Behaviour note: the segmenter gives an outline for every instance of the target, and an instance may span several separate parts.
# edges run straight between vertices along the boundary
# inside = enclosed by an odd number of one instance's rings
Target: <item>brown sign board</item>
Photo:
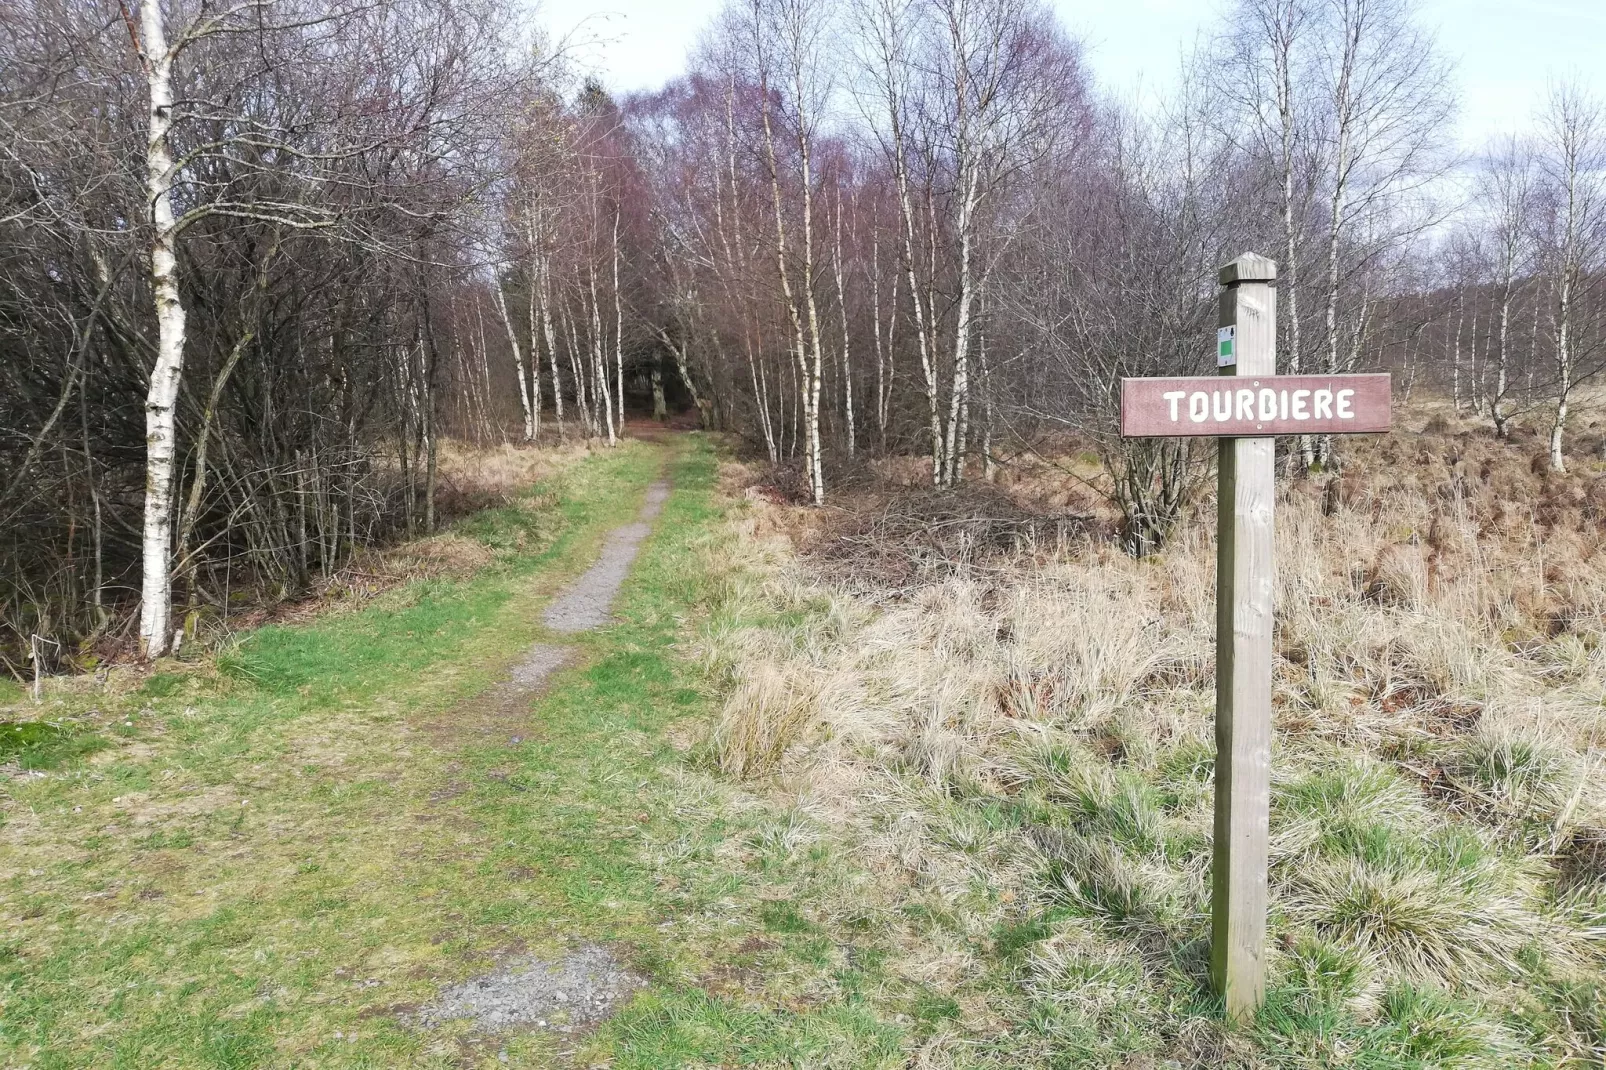
[[[1122,379],[1121,431],[1122,437],[1260,437],[1297,434],[1379,433],[1389,430],[1391,411],[1391,376],[1383,374],[1164,377]]]

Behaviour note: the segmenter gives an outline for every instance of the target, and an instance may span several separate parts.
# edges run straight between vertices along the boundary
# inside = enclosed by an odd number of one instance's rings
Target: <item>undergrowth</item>
[[[761,497],[737,520],[747,556],[729,564],[727,607],[708,626],[701,652],[728,695],[703,751],[727,778],[796,809],[795,841],[838,861],[796,896],[823,941],[840,941],[861,925],[878,934],[883,972],[951,1011],[928,1026],[918,1065],[1078,1067],[1148,1065],[1474,1067],[1599,1065],[1606,1050],[1599,999],[1606,976],[1606,706],[1606,557],[1597,552],[1606,505],[1606,479],[1580,462],[1567,480],[1543,473],[1514,447],[1469,435],[1394,438],[1357,447],[1341,483],[1293,483],[1280,494],[1269,1002],[1251,1030],[1225,1030],[1207,980],[1213,748],[1213,542],[1195,525],[1156,557],[1135,562],[1095,535],[1046,553],[1037,545],[982,557],[971,543],[934,556],[929,535],[910,548],[919,565],[883,587],[830,561],[832,524],[855,561],[860,525],[820,519]]]

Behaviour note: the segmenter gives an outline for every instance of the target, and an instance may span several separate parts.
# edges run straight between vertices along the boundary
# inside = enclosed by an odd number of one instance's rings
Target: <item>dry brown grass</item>
[[[460,488],[465,492],[505,501],[520,491],[549,478],[589,455],[590,448],[579,439],[569,443],[534,446],[511,444],[481,447],[463,441],[447,439],[441,442],[439,454],[439,474],[443,482]]]
[[[1023,991],[1097,1021],[1109,1002],[1154,1003],[1200,941],[1208,863],[1213,700],[1214,544],[1209,524],[1189,523],[1159,557],[1134,561],[1102,537],[1085,486],[1042,463],[963,500],[1032,517],[1089,516],[1077,538],[944,542],[917,521],[933,514],[928,495],[896,486],[910,475],[889,462],[884,482],[823,513],[783,504],[756,490],[736,519],[751,558],[733,565],[753,578],[732,597],[755,608],[726,616],[704,646],[731,686],[710,750],[724,771],[806,799],[874,859],[887,902],[940,899],[952,910],[978,882],[1001,892],[964,927],[985,933],[1031,905],[1065,904],[1083,921],[1054,924],[1032,953]],[[1606,581],[1606,466],[1578,457],[1565,477],[1544,470],[1542,441],[1522,433],[1511,443],[1441,417],[1444,430],[1347,443],[1344,475],[1285,482],[1279,504],[1274,853],[1276,982],[1296,985],[1311,961],[1343,961],[1345,1012],[1364,1024],[1397,1011],[1399,986],[1441,986],[1497,1009],[1456,1026],[1498,1066],[1520,1015],[1543,1016],[1537,991],[1606,979]],[[900,967],[926,984],[960,986],[970,952],[912,941]],[[1581,1056],[1604,1042],[1564,1012],[1536,1028],[1548,1051]],[[976,805],[1043,813],[1013,829],[975,821]],[[756,472],[731,470],[732,485],[753,484]]]

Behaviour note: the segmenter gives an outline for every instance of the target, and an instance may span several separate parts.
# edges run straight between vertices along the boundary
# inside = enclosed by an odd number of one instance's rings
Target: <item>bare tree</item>
[[[1444,132],[1455,105],[1445,65],[1439,60],[1431,36],[1415,24],[1412,0],[1322,0],[1315,58],[1322,91],[1323,171],[1327,194],[1323,369],[1329,373],[1345,370],[1341,300],[1346,283],[1345,246],[1355,247],[1350,259],[1363,266],[1371,262],[1378,249],[1423,226],[1430,218],[1407,211],[1449,163],[1442,149]],[[1354,300],[1351,319],[1365,318],[1370,294],[1363,292]],[[1318,461],[1330,458],[1329,442],[1318,443]]]
[[[1579,383],[1598,370],[1581,358],[1575,320],[1579,293],[1588,273],[1598,268],[1606,219],[1606,114],[1599,100],[1575,83],[1554,84],[1541,119],[1547,204],[1544,253],[1554,292],[1553,335],[1555,374],[1555,411],[1549,435],[1549,461],[1552,471],[1565,471],[1563,442],[1571,397]]]
[[[1488,406],[1498,438],[1509,436],[1507,401],[1512,363],[1512,312],[1516,289],[1523,273],[1532,267],[1532,217],[1536,192],[1537,171],[1531,145],[1515,137],[1508,137],[1487,152],[1478,176],[1477,194],[1493,248],[1499,288],[1498,343],[1495,352],[1495,378]]]
[[[1302,252],[1318,154],[1313,119],[1318,104],[1313,98],[1312,37],[1319,27],[1314,0],[1240,0],[1230,19],[1226,45],[1236,62],[1211,67],[1217,78],[1217,90],[1231,105],[1240,122],[1247,120],[1247,135],[1256,152],[1275,160],[1282,239],[1279,289],[1283,305],[1281,351],[1289,374],[1298,374],[1304,369],[1304,345],[1300,305]],[[1315,460],[1311,437],[1299,436],[1296,447],[1303,467],[1308,470]]]

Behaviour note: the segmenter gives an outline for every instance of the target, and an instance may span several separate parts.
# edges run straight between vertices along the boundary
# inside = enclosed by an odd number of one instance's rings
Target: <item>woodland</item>
[[[440,473],[442,442],[617,441],[629,421],[687,413],[769,464],[789,495],[820,506],[874,459],[919,457],[934,490],[982,481],[1072,435],[1099,460],[1088,481],[1114,510],[1119,544],[1140,558],[1162,547],[1200,491],[1213,454],[1181,440],[1123,442],[1113,432],[1119,378],[1209,370],[1218,265],[1249,249],[1281,263],[1279,361],[1289,371],[1393,370],[1397,400],[1440,396],[1499,436],[1538,435],[1551,471],[1606,452],[1593,398],[1603,363],[1602,260],[1606,253],[1606,111],[1587,83],[1556,78],[1527,129],[1488,145],[1454,144],[1455,77],[1409,0],[1232,0],[1205,62],[1187,58],[1172,94],[1141,104],[1112,98],[1091,76],[1080,47],[1039,0],[734,0],[705,30],[682,75],[657,92],[614,97],[534,12],[505,0],[15,0],[0,14],[0,657],[15,676],[88,668],[120,655],[162,656],[244,609],[304,598],[373,548],[433,530],[477,500]],[[1300,479],[1343,469],[1344,445],[1312,436],[1286,443],[1286,472]]]
[[[611,93],[588,46],[518,0],[0,0],[0,1064],[23,1067],[829,1067],[899,1070],[1599,1068],[1606,1056],[1606,101],[1586,77],[1555,71],[1521,128],[1485,144],[1458,141],[1460,72],[1413,0],[1231,0],[1157,94],[1118,94],[1045,0],[727,0],[665,86]],[[1278,439],[1270,552],[1270,747],[1264,794],[1265,1004],[1233,1016],[1210,977],[1217,771],[1217,448],[1210,440],[1119,437],[1120,379],[1214,371],[1221,266],[1249,252],[1275,261],[1279,371],[1392,373],[1391,433]]]

